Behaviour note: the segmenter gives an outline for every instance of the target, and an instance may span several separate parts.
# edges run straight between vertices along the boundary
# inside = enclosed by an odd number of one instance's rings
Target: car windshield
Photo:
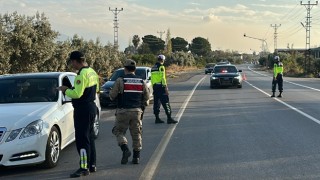
[[[117,78],[125,76],[124,75],[124,69],[121,69],[117,70],[111,75],[110,80],[111,81],[116,81]],[[136,69],[135,73],[136,75],[144,80],[146,79],[146,70],[144,69]]]
[[[0,79],[0,103],[17,103],[40,102],[54,102],[58,100],[58,92],[56,89],[58,83],[57,79],[32,78],[16,78],[12,79]]]
[[[207,64],[205,67],[207,68],[214,67],[216,65],[214,64]]]
[[[232,66],[216,66],[214,70],[215,73],[236,73],[237,71],[236,67]]]

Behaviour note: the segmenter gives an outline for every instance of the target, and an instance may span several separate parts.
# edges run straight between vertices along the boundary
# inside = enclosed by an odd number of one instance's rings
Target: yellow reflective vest
[[[73,102],[91,102],[95,100],[96,94],[99,90],[99,77],[95,71],[92,68],[88,67],[84,67],[79,70],[74,82],[74,86],[72,89],[68,89],[64,92],[68,97],[72,98]]]
[[[280,63],[274,63],[274,70],[273,68],[274,73],[274,77],[277,77],[278,74],[283,74],[283,66],[282,62],[278,62]]]
[[[158,62],[152,67],[151,72],[151,81],[152,85],[157,84],[162,84],[163,86],[167,86],[166,75],[165,71],[165,67],[160,63]]]

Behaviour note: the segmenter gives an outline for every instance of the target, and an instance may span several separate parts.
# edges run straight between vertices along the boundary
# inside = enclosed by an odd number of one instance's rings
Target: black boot
[[[170,116],[168,116],[167,120],[167,124],[175,124],[179,122],[175,120]]]
[[[159,114],[155,114],[156,120],[155,118],[155,122],[156,124],[160,123],[164,123],[164,121],[163,121],[159,118]]]
[[[121,164],[127,164],[128,160],[128,158],[131,156],[131,152],[128,147],[127,144],[124,144],[120,146],[122,151],[123,151],[122,159],[121,160]]]
[[[134,149],[133,153],[133,157],[132,162],[134,164],[139,164],[140,155],[140,151],[136,151]]]
[[[281,98],[282,96],[282,92],[280,92],[280,93],[277,97]]]
[[[273,92],[273,95],[272,93],[271,97],[275,97],[275,92]]]
[[[71,174],[70,173],[70,178],[77,178],[82,176],[86,176],[90,174],[90,173],[88,169],[84,169],[80,168],[78,170]]]

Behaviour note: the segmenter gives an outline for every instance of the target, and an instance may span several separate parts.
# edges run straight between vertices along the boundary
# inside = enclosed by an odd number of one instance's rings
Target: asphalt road
[[[285,77],[283,98],[270,98],[271,92],[271,75],[265,72],[248,69],[248,65],[243,65],[238,67],[243,70],[243,74],[247,79],[242,88],[209,89],[209,75],[201,74],[196,75],[186,81],[169,84],[171,105],[173,109],[173,115],[180,122],[176,125],[160,124],[154,124],[154,117],[152,113],[152,106],[147,107],[143,122],[143,150],[141,154],[141,163],[137,165],[130,164],[120,165],[121,152],[111,131],[114,119],[114,109],[104,109],[104,114],[101,120],[101,133],[96,142],[98,162],[97,161],[98,171],[83,179],[110,179],[114,180],[151,179],[158,180],[169,179],[186,180],[203,179],[207,180],[218,179],[254,179],[320,179],[320,120],[319,103],[320,79],[313,79],[291,78]],[[78,168],[78,157],[74,143],[62,151],[58,166],[52,169],[43,169],[37,166],[23,167],[0,168],[0,179],[67,179],[70,173]],[[160,116],[165,119],[164,110]]]

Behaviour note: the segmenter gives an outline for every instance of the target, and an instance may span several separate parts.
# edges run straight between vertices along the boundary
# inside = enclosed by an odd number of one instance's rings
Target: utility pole
[[[162,35],[166,32],[164,31],[159,31],[161,32],[157,31],[158,34],[160,34],[160,38],[162,41]]]
[[[311,13],[310,13],[313,6],[318,5],[318,1],[317,0],[315,4],[311,4],[309,0],[307,4],[302,3],[302,1],[299,3],[304,6],[306,6],[305,7],[307,11],[306,24],[303,24],[301,21],[302,26],[306,29],[306,44],[305,61],[305,72],[309,72],[311,64],[310,63],[311,50],[310,49],[310,37],[311,19]],[[307,70],[307,59],[309,63],[309,67]]]
[[[276,25],[278,24],[272,25],[271,23],[271,27],[275,28],[274,29],[274,53],[276,53],[277,49],[277,33],[278,35],[277,30],[281,25],[282,24]]]
[[[118,20],[119,22],[118,17],[118,13],[119,15],[120,11],[123,11],[123,8],[119,9],[115,8],[116,9],[111,9],[109,6],[109,11],[112,11],[114,15],[114,21],[113,19],[114,23],[113,22],[114,26],[114,46],[117,50],[118,48],[118,27],[119,29],[118,24],[119,26]]]

